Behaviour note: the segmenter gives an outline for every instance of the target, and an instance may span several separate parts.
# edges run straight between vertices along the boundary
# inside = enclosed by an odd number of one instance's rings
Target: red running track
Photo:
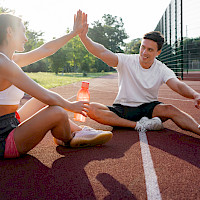
[[[143,135],[131,129],[118,128],[113,129],[113,139],[103,146],[79,149],[66,148],[59,146],[58,148],[53,142],[52,136],[49,132],[42,142],[27,155],[18,159],[0,161],[0,175],[1,199],[72,199],[106,199],[104,200],[113,199],[135,199],[139,200],[150,199],[160,199],[167,200],[175,199],[179,200],[186,199],[200,199],[200,136],[179,129],[173,122],[168,121],[164,123],[165,129],[162,131],[149,131]],[[91,101],[99,102],[107,105],[111,105],[117,93],[117,74],[89,80],[90,84]],[[171,103],[187,112],[200,122],[199,115],[200,111],[195,108],[193,102],[182,97],[169,89],[164,84],[159,91],[159,100],[165,103]],[[77,83],[52,89],[70,100],[75,100],[76,94],[80,87],[81,83]],[[111,127],[99,124],[88,118],[85,124],[98,129],[112,130]],[[200,81],[185,81],[188,85],[200,92]],[[69,117],[73,118],[73,114],[69,113]]]

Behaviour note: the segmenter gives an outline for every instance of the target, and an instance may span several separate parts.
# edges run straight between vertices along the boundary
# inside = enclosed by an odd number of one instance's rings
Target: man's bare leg
[[[160,104],[155,107],[153,112],[152,117],[157,117],[170,119],[178,126],[184,130],[190,131],[199,135],[200,135],[200,129],[198,128],[199,124],[188,114],[182,111],[176,107],[172,105],[166,104]]]
[[[96,103],[90,103],[89,107],[89,111],[88,116],[92,119],[102,124],[106,125],[115,126],[124,127],[135,128],[136,124],[136,122],[125,119],[122,118],[117,115],[108,109],[108,107],[102,104]]]

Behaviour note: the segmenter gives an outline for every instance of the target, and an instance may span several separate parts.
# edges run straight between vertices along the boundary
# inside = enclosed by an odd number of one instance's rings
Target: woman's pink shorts
[[[15,129],[13,129],[9,134],[7,138],[6,139],[5,150],[4,154],[4,158],[15,158],[20,156],[20,155],[16,147],[16,145],[14,139],[14,133]]]

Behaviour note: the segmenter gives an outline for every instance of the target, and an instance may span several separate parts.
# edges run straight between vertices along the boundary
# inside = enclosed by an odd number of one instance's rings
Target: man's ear
[[[157,51],[157,56],[159,56],[160,55],[162,50],[158,50],[160,51]]]

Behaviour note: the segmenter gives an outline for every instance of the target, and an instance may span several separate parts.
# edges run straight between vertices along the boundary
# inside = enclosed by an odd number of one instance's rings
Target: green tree
[[[183,58],[184,68],[188,69],[189,68],[193,68],[193,67],[197,69],[200,65],[200,37],[195,37],[197,38],[184,38],[183,45]]]
[[[122,47],[126,45],[125,44],[124,40],[128,38],[128,36],[125,31],[124,26],[124,24],[122,18],[117,19],[119,18],[117,16],[113,16],[109,14],[105,14],[102,18],[102,22],[98,21],[96,21],[92,24],[93,26],[93,28],[89,28],[88,36],[93,40],[105,46],[105,47],[113,52],[117,53],[119,52],[123,52]]]
[[[66,57],[65,50],[62,48],[60,49],[55,53],[48,58],[49,63],[50,65],[49,67],[50,71],[55,72],[57,74],[62,71],[63,71],[66,61]]]
[[[44,44],[44,39],[42,37],[44,33],[42,32],[36,32],[32,30],[29,30],[28,27],[29,23],[27,22],[25,22],[26,31],[26,35],[28,39],[28,40],[25,44],[25,52],[27,52],[39,47],[40,46],[43,44]]]
[[[43,36],[43,32],[37,32],[28,29],[29,24],[30,23],[26,22],[24,23],[27,31],[26,30],[26,35],[28,39],[27,43],[25,43],[25,52],[27,52],[37,48],[43,44],[44,44],[44,39],[42,38]],[[29,65],[23,68],[24,71],[27,72],[44,72],[48,71],[48,64],[47,59],[43,59],[41,60],[40,60],[35,63]]]
[[[123,52],[122,47],[126,46],[124,40],[128,38],[128,36],[125,31],[124,26],[124,22],[123,24],[122,18],[118,18],[117,16],[113,16],[109,14],[105,14],[102,18],[101,22],[100,20],[96,21],[92,24],[94,26],[91,28],[89,28],[88,35],[92,40],[103,45],[106,48],[110,50],[115,53],[118,53]],[[101,71],[109,71],[114,69],[108,67],[105,63],[97,58],[95,58],[95,63],[96,71],[100,72]]]
[[[141,43],[141,38],[136,38],[138,39],[134,39],[129,43],[127,43],[125,49],[125,53],[130,54],[138,54],[139,52],[140,47]]]
[[[89,53],[85,48],[80,40],[80,39],[77,35],[76,37],[72,38],[69,42],[58,51],[56,53],[49,57],[48,61],[50,65],[49,69],[57,74],[62,71],[63,72],[83,72],[84,74],[88,72],[90,72],[90,68],[94,62],[94,56]],[[69,31],[70,30],[66,31],[69,32]]]
[[[25,45],[25,52],[30,51],[38,47],[44,43],[44,40],[42,38],[43,34],[42,32],[38,32],[40,33],[31,30],[30,31],[28,27],[29,25],[28,21],[24,22],[26,29],[26,35],[28,39],[28,41]],[[47,61],[45,60],[41,60],[37,62],[23,68],[24,71],[30,72],[47,71],[48,69],[47,65]],[[15,11],[7,8],[0,7],[0,13],[15,13]]]
[[[73,69],[72,71],[78,72],[77,71],[85,73],[90,71],[91,68],[95,61],[95,57],[88,52],[80,40],[81,39],[77,36],[72,39],[63,47],[65,50],[66,57],[66,61]]]

